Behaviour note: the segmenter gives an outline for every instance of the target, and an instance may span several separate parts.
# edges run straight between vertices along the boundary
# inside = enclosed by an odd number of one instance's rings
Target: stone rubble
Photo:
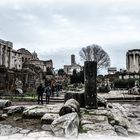
[[[3,117],[6,119],[9,115],[13,115],[17,113],[21,113],[24,117],[29,119],[34,118],[40,119],[41,126],[41,130],[32,130],[15,127],[8,125],[0,124],[0,136],[7,136],[7,135],[11,137],[20,137],[25,136],[34,138],[39,137],[52,137],[57,136],[70,137],[72,136],[77,137],[78,135],[78,128],[79,130],[79,135],[83,134],[84,135],[89,135],[93,136],[97,135],[114,136],[123,136],[127,137],[131,135],[140,135],[140,111],[139,113],[140,106],[133,106],[129,104],[125,104],[123,105],[116,103],[109,103],[108,105],[107,103],[107,108],[101,107],[97,109],[90,109],[80,108],[80,115],[75,112],[73,113],[69,113],[65,115],[59,116],[59,112],[60,110],[63,106],[63,104],[57,105],[47,105],[39,106],[41,105],[25,106],[12,106],[4,108],[1,117]],[[13,121],[17,121],[23,118],[17,116],[16,116],[12,118],[15,120]]]

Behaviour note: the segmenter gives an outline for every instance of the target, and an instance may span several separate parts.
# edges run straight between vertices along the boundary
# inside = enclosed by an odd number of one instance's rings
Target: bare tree
[[[110,66],[110,60],[109,56],[99,45],[93,44],[94,45],[90,45],[86,47],[84,47],[80,50],[79,54],[82,60],[87,61],[96,61],[97,63],[97,69],[106,68]]]

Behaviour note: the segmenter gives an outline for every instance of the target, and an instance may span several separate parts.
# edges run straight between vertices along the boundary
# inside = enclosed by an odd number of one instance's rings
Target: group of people
[[[37,100],[39,105],[41,101],[41,104],[43,104],[43,96],[45,96],[46,100],[46,104],[49,104],[50,98],[50,96],[54,96],[54,92],[56,92],[56,95],[59,96],[60,91],[59,93],[61,87],[60,87],[59,83],[54,84],[50,85],[52,84],[46,84],[46,85],[44,88],[42,84],[41,84],[37,87],[37,91],[38,99]]]

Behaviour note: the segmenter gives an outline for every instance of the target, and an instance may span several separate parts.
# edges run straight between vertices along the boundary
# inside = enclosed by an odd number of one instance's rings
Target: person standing
[[[46,105],[48,103],[49,104],[50,97],[51,93],[51,86],[49,85],[47,85],[44,90],[44,91],[46,94]]]
[[[41,100],[41,104],[43,104],[43,95],[44,89],[42,85],[41,83],[37,88],[38,101],[38,105],[39,104]]]
[[[51,93],[52,95],[50,96],[54,97],[55,87],[55,82],[54,78],[51,82]]]
[[[56,93],[57,97],[59,96],[60,86],[58,82],[56,82],[55,89],[56,89]]]

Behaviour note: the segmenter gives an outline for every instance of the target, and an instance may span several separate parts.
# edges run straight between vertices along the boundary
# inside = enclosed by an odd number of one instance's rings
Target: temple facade
[[[0,39],[0,65],[3,65],[10,68],[12,67],[11,61],[12,59],[12,50],[13,46],[12,42],[6,41]]]
[[[128,72],[133,73],[139,73],[140,71],[140,49],[135,49],[131,50],[127,50],[129,51],[126,53],[126,67]]]
[[[14,68],[19,70],[22,69],[22,61],[21,57],[22,59],[22,54],[19,52],[13,49],[13,43],[9,41],[5,41],[1,39],[0,40],[0,65],[2,65],[10,69]]]

